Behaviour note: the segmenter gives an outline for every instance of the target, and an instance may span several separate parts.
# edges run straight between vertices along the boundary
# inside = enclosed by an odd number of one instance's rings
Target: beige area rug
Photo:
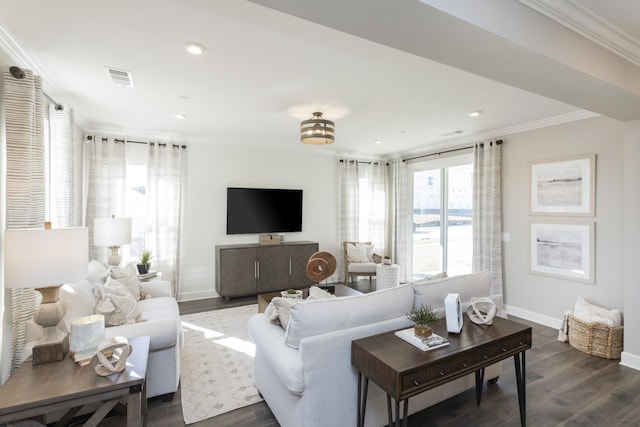
[[[181,395],[184,423],[189,424],[262,401],[253,383],[253,357],[256,349],[249,337],[247,330],[247,322],[250,316],[257,313],[257,304],[180,316],[185,337],[185,343],[180,355],[181,361]]]

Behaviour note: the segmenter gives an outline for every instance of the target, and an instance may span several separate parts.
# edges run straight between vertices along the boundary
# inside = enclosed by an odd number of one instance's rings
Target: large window
[[[411,249],[412,273],[413,279],[420,279],[444,272],[451,276],[470,273],[472,269],[472,217],[473,195],[473,159],[471,155],[463,155],[450,158],[418,163],[411,166],[412,177],[410,181],[412,200],[413,236]]]

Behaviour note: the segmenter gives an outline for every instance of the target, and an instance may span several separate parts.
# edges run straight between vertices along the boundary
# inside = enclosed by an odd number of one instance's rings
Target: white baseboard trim
[[[177,301],[181,302],[186,301],[198,300],[202,299],[215,298],[220,296],[213,290],[208,290],[206,291],[180,292],[178,294]]]
[[[534,312],[516,307],[507,305],[504,305],[504,308],[507,314],[522,318],[551,328],[559,329],[562,323],[562,319],[559,319],[544,315]]]
[[[562,320],[519,308],[514,306],[504,305],[504,310],[510,315],[511,315],[556,329],[559,329],[562,323]],[[621,352],[621,359],[620,364],[627,367],[637,370],[640,370],[640,356],[627,352]]]
[[[640,370],[640,356],[627,352],[623,351],[621,354],[621,359],[620,364],[627,367],[637,370]]]

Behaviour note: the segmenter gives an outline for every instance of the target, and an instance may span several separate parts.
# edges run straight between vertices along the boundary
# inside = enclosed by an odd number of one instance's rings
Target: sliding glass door
[[[445,272],[450,276],[463,274],[471,272],[472,265],[472,248],[473,160],[471,155],[465,155],[418,163],[412,166],[412,192],[413,244],[411,248],[412,274],[414,280]]]

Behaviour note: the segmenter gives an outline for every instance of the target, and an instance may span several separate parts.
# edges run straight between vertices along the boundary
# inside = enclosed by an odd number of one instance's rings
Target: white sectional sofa
[[[141,293],[148,295],[147,299],[141,299],[135,304],[140,315],[137,322],[119,325],[105,328],[105,339],[117,336],[123,336],[127,338],[146,335],[150,336],[150,345],[147,372],[147,398],[163,395],[170,398],[177,390],[180,374],[180,363],[179,352],[183,342],[181,323],[177,302],[172,295],[170,282],[164,281],[139,282]],[[69,332],[73,320],[80,317],[95,314],[96,298],[94,291],[94,283],[100,279],[100,273],[93,277],[64,285],[60,288],[60,300],[65,303],[67,309],[63,322]],[[27,329],[28,341],[22,355],[24,360],[31,354],[32,347],[42,334],[42,328],[31,320]],[[95,271],[96,261],[90,261],[90,272]]]
[[[282,427],[312,427],[356,425],[357,411],[357,372],[351,365],[351,342],[356,339],[412,326],[403,314],[416,305],[430,304],[434,307],[443,307],[445,295],[453,292],[460,293],[464,310],[472,296],[488,296],[494,300],[502,316],[502,295],[490,295],[490,274],[485,272],[437,280],[420,282],[360,295],[307,301],[290,306],[290,320],[286,329],[274,323],[264,314],[257,314],[250,318],[248,325],[249,332],[256,345],[254,382]],[[475,378],[469,375],[411,398],[409,402],[409,413],[414,413],[474,386]],[[387,424],[386,394],[371,382],[369,388],[365,426],[382,426]],[[501,362],[486,368],[485,379],[493,379],[501,374]]]

